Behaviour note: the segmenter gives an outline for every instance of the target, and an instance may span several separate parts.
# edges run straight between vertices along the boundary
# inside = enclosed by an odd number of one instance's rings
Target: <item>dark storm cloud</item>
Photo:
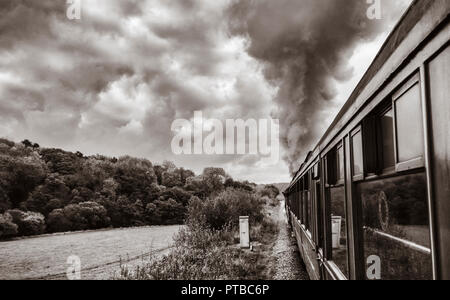
[[[214,1],[192,0],[82,0],[82,19],[71,21],[66,18],[66,0],[0,0],[0,134],[18,141],[27,138],[46,146],[59,147],[88,154],[100,153],[117,156],[127,154],[159,161],[170,159],[181,165],[200,171],[205,166],[222,166],[237,178],[261,180],[269,173],[280,178],[287,171],[284,165],[264,169],[259,157],[225,156],[174,156],[170,150],[172,121],[178,118],[191,119],[195,110],[202,110],[205,118],[228,119],[266,119],[277,106],[289,163],[298,160],[302,149],[317,136],[314,124],[326,102],[334,96],[332,79],[345,80],[352,74],[344,62],[356,43],[370,39],[384,28],[365,19],[366,0],[276,0],[242,1],[220,0]]]
[[[170,150],[171,124],[176,118],[192,118],[195,110],[202,110],[206,118],[260,118],[268,115],[271,109],[271,87],[267,84],[256,61],[245,53],[244,39],[227,35],[226,9],[229,1],[180,1],[176,0],[162,1],[150,0],[142,1],[82,0],[82,19],[71,21],[66,18],[66,0],[37,1],[33,0],[12,1],[0,0],[0,135],[17,140],[28,138],[44,145],[82,151],[88,154],[101,153],[118,156],[128,154],[159,161],[170,159],[199,171],[207,165],[231,166],[237,157],[174,157]]]
[[[295,172],[309,150],[313,147],[324,127],[323,111],[331,105],[330,101],[336,97],[335,81],[347,81],[353,74],[348,62],[357,44],[372,40],[380,33],[385,31],[393,16],[398,18],[400,5],[394,1],[386,0],[382,1],[383,19],[370,21],[367,17],[368,4],[361,0],[304,0],[300,1],[288,0],[236,0],[230,9],[231,19],[230,23],[231,33],[246,36],[250,40],[249,53],[259,60],[266,63],[265,74],[267,79],[280,89],[275,99],[279,108],[276,114],[281,123],[281,138],[287,153],[285,158],[290,166],[291,172]]]

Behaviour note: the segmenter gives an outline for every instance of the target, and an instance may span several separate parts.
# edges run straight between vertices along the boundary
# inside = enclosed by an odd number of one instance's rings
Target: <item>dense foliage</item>
[[[223,169],[208,168],[198,177],[191,171],[176,167],[172,162],[165,162],[160,165],[154,165],[148,160],[129,157],[112,158],[99,155],[86,157],[80,152],[73,153],[57,149],[46,149],[33,142],[26,140],[19,144],[0,138],[0,239],[21,236],[68,231],[105,228],[150,225],[183,224],[191,200],[207,201],[231,187],[238,190],[253,191],[255,185],[233,181]]]

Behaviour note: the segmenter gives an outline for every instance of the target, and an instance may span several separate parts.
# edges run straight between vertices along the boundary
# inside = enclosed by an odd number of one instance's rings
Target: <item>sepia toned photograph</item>
[[[0,281],[148,281],[154,289],[176,296],[201,296],[211,298],[238,296],[274,296],[312,280],[333,281],[450,280],[450,0],[0,0]]]

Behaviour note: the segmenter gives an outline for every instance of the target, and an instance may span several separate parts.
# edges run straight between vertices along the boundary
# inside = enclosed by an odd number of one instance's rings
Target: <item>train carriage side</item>
[[[393,31],[352,95],[317,146],[308,156],[285,193],[288,217],[296,237],[303,260],[312,279],[338,279],[377,280],[403,279],[407,280],[428,279],[450,279],[450,171],[450,31],[449,20],[450,2],[446,0],[415,0]]]

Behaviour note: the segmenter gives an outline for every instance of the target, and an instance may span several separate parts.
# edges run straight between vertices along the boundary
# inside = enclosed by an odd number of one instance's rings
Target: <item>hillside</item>
[[[85,156],[79,152],[73,153],[58,149],[41,148],[38,144],[26,140],[21,143],[15,143],[5,139],[0,139],[0,239],[38,234],[103,228],[112,227],[116,228],[149,225],[171,225],[184,223],[187,207],[191,199],[205,199],[228,188],[239,189],[253,192],[252,184],[236,182],[220,168],[206,168],[200,176],[191,171],[181,168],[167,161],[160,165],[154,164],[148,160],[135,158],[127,156],[116,158],[98,155],[94,156]]]

